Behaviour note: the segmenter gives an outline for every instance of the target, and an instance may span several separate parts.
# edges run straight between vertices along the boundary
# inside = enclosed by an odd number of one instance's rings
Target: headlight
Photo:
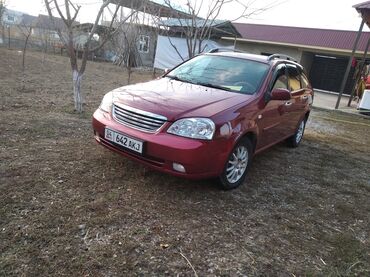
[[[112,92],[107,93],[105,96],[104,96],[102,101],[99,107],[102,110],[106,112],[110,112],[112,108],[113,99],[113,95]]]
[[[184,118],[186,119],[181,119],[177,121],[171,125],[167,132],[173,134],[180,136],[197,139],[211,140],[215,131],[215,125],[213,121],[209,119],[205,118]]]

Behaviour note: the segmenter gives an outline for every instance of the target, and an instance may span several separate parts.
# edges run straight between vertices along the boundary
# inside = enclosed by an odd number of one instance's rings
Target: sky
[[[277,4],[269,9],[257,15],[254,15],[247,19],[238,20],[238,22],[242,22],[260,24],[306,27],[328,29],[351,30],[358,30],[361,22],[361,19],[356,11],[352,6],[359,3],[364,2],[364,0],[257,0],[238,0],[244,3],[251,3],[251,11],[268,6],[273,2]],[[33,15],[46,14],[46,11],[44,7],[43,0],[6,0],[7,8],[16,10]],[[93,22],[99,7],[102,0],[72,0],[72,2],[82,5],[78,21],[82,22]],[[238,16],[236,11],[240,10],[240,7],[229,5],[225,5],[218,19],[224,19],[233,20]],[[175,0],[179,3],[185,0]],[[367,27],[363,31],[370,31]]]

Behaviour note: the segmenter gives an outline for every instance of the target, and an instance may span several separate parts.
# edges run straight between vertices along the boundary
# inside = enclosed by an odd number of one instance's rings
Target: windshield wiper
[[[205,86],[207,87],[219,89],[229,91],[233,91],[233,90],[227,87],[223,86],[210,83],[197,82],[196,84],[199,85]]]
[[[164,76],[167,77],[171,79],[179,81],[183,81],[183,80],[176,76],[172,75],[168,75]]]
[[[171,75],[167,75],[164,77],[167,77],[173,80],[184,82],[188,83],[192,83],[192,82],[186,79],[179,78],[178,76]]]

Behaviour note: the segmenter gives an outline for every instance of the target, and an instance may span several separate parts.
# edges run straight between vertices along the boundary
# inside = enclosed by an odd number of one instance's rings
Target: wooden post
[[[10,25],[7,26],[8,30],[8,49],[10,49],[11,45],[10,30]]]
[[[357,82],[358,83],[362,76],[361,77],[364,68],[365,66],[366,57],[368,52],[368,50],[370,46],[370,38],[367,43],[366,48],[364,52],[364,54],[361,60],[361,65],[359,77],[355,80],[355,84],[354,88],[351,93],[347,106],[350,107],[353,97],[355,90]]]
[[[347,68],[343,77],[337,101],[335,107],[335,109],[338,109],[342,95],[344,91],[345,87],[350,71],[352,63],[357,47],[358,43],[360,39],[365,22],[365,19],[362,19],[362,21],[354,43],[351,55],[347,65]]]

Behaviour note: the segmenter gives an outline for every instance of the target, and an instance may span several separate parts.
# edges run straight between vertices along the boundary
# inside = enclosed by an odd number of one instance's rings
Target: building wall
[[[278,53],[281,54],[285,54],[292,57],[298,61],[305,69],[312,82],[313,86],[317,89],[327,90],[329,91],[338,92],[348,61],[348,55],[335,49],[332,51],[327,50],[325,51],[301,49],[293,46],[287,46],[273,45],[243,41],[237,41],[235,47],[240,50],[253,54],[262,54],[266,55]],[[354,69],[352,68],[350,75],[347,81],[344,93],[349,95],[354,85],[353,74]],[[329,56],[326,60],[320,56],[324,57],[325,55]]]
[[[292,57],[298,61],[301,61],[302,55],[302,51],[297,48],[281,46],[269,45],[264,44],[260,43],[244,42],[237,41],[236,44],[235,48],[252,54],[277,54],[275,53],[284,54]]]

